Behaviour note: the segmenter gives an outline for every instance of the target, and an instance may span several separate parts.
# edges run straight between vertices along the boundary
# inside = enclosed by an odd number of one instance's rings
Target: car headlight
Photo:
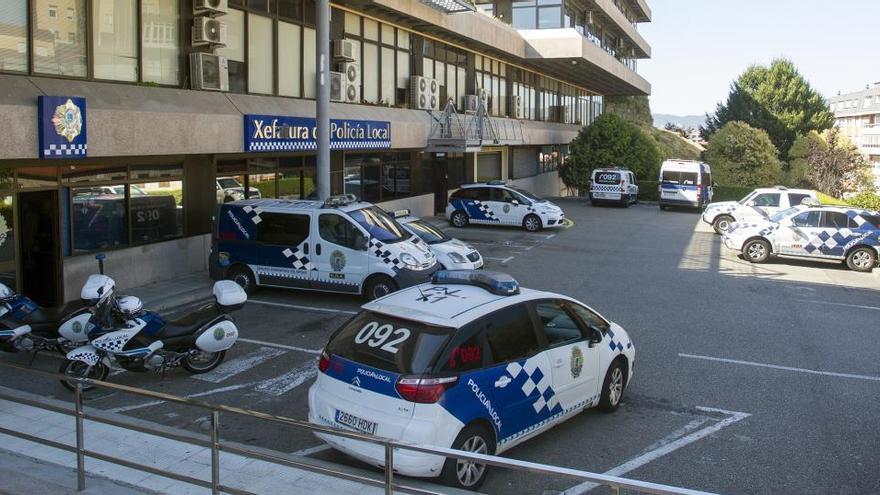
[[[400,257],[400,261],[407,265],[415,267],[419,266],[419,264],[415,258],[415,257],[408,253],[403,253]]]
[[[466,261],[465,257],[460,254],[456,252],[450,252],[449,255],[451,260],[456,263],[465,263]]]

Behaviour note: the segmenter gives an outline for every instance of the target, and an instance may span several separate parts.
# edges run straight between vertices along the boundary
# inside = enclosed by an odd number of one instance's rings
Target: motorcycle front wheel
[[[81,361],[65,360],[61,365],[58,373],[75,378],[85,378],[102,381],[106,379],[109,373],[109,367],[100,362],[93,366],[89,366],[85,363]],[[76,380],[71,380],[61,379],[61,384],[69,390],[74,391],[75,389]],[[89,382],[85,382],[82,386],[82,391],[89,391],[96,387]]]
[[[226,350],[212,353],[197,350],[196,352],[188,354],[184,359],[181,364],[184,369],[192,374],[200,374],[208,372],[212,370],[221,364],[225,356]]]

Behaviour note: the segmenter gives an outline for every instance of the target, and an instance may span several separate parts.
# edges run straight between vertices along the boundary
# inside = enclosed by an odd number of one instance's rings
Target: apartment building
[[[875,187],[880,191],[880,81],[866,87],[864,90],[845,94],[839,94],[828,101],[835,117],[835,124],[858,148],[871,164]]]
[[[75,299],[86,276],[95,269],[94,253],[106,252],[108,268],[122,289],[205,269],[213,216],[218,202],[250,197],[307,198],[314,192],[317,179],[315,149],[316,41],[314,0],[4,0],[0,6],[0,268],[3,282],[45,303]],[[410,208],[422,216],[442,211],[449,190],[474,180],[508,179],[544,195],[560,195],[563,189],[556,170],[578,130],[603,112],[604,96],[650,94],[650,84],[637,73],[637,60],[650,57],[650,48],[636,27],[652,17],[645,0],[549,0],[476,2],[476,10],[449,14],[436,5],[469,3],[431,0],[358,0],[332,3],[331,193],[351,193],[387,208]]]

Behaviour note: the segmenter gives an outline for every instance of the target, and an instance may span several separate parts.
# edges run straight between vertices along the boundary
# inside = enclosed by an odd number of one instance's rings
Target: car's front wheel
[[[453,212],[450,218],[450,223],[455,227],[459,228],[463,228],[467,226],[469,222],[469,219],[466,213],[460,210]]]
[[[252,295],[256,291],[257,285],[253,272],[249,267],[242,265],[235,265],[228,270],[226,278],[235,282],[243,289],[248,296]]]
[[[734,219],[727,215],[719,215],[713,222],[712,226],[717,234],[723,234],[730,229],[732,222],[733,224]]]
[[[770,257],[771,251],[770,245],[766,240],[760,239],[754,239],[745,243],[742,251],[745,258],[752,263],[763,263]]]
[[[488,466],[474,461],[459,459],[447,458],[441,473],[441,480],[446,484],[453,487],[470,490],[477,490],[486,479]],[[481,425],[469,425],[460,432],[450,448],[467,452],[489,455],[493,455],[495,451],[494,434],[487,428]]]
[[[370,301],[380,298],[397,290],[397,284],[392,278],[386,275],[379,274],[371,277],[364,286],[364,295],[367,300]]]
[[[542,229],[542,222],[540,218],[536,215],[530,213],[523,221],[523,226],[527,232],[536,232]]]
[[[877,255],[873,248],[861,246],[854,249],[847,255],[846,262],[849,269],[861,272],[871,272],[876,265],[877,261]]]
[[[626,384],[626,379],[625,362],[621,359],[617,359],[612,364],[606,373],[598,407],[602,412],[612,412],[618,408],[623,396],[624,391]]]

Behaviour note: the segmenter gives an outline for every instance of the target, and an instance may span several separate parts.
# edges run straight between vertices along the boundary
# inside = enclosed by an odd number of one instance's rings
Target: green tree
[[[766,132],[761,129],[756,129],[743,122],[734,121],[726,124],[713,134],[709,141],[706,153],[706,161],[711,165],[714,176],[719,183],[731,186],[766,187],[780,182],[783,174],[777,151]]]
[[[824,138],[816,131],[811,131],[806,134],[801,135],[796,138],[788,153],[789,161],[787,165],[783,167],[785,172],[784,185],[791,187],[814,187],[808,178],[810,167],[808,159],[813,143],[820,147],[827,149],[827,144]]]
[[[808,180],[819,190],[834,197],[841,197],[843,193],[870,189],[869,166],[865,158],[861,155],[856,147],[840,134],[839,129],[833,128],[822,135],[819,140],[811,140],[808,144],[808,152],[806,158],[809,169],[807,176]]]
[[[661,157],[659,147],[652,137],[643,130],[614,114],[607,113],[600,116],[589,126],[582,128],[570,145],[570,155],[560,170],[560,175],[566,186],[585,190],[588,186],[592,170],[605,167],[621,167],[630,169],[641,179],[655,180],[659,172]]]
[[[732,85],[726,103],[718,103],[714,116],[707,115],[707,123],[700,131],[706,140],[730,121],[742,121],[753,127],[766,131],[774,145],[786,155],[793,144],[796,136],[805,134],[812,130],[823,131],[833,126],[833,115],[824,99],[799,72],[792,62],[786,59],[776,59],[768,67],[757,65],[747,68]]]
[[[625,120],[643,128],[649,128],[653,127],[653,117],[651,113],[649,100],[647,96],[606,96],[604,100],[605,109],[605,113],[616,114]]]

